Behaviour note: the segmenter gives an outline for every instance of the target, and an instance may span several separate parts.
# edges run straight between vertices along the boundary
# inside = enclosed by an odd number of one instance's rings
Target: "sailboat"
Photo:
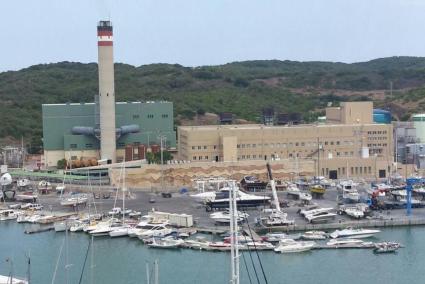
[[[115,228],[109,232],[109,236],[112,237],[119,237],[128,236],[129,230],[131,226],[125,223],[125,216],[127,212],[125,208],[125,200],[127,189],[125,183],[126,177],[125,162],[124,160],[123,173],[123,179],[121,191],[122,191],[122,211],[121,209],[122,217],[122,225],[118,227]]]

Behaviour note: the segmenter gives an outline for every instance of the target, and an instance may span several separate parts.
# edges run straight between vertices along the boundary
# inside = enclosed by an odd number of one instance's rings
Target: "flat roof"
[[[177,128],[184,130],[201,130],[199,131],[218,129],[216,130],[224,129],[228,129],[235,130],[240,129],[244,130],[267,129],[288,129],[314,127],[320,128],[335,127],[351,127],[355,126],[359,127],[364,126],[371,126],[390,125],[392,124],[369,123],[371,124],[325,124],[307,124],[289,125],[291,126],[285,125],[272,125],[274,126],[259,124],[243,124],[221,125],[212,125],[190,126],[180,126]]]
[[[133,102],[116,102],[116,104],[147,104],[164,103],[173,103],[169,101],[135,101]],[[80,105],[93,105],[96,103],[92,102],[89,102],[85,103],[65,103],[47,104],[41,104],[44,106],[65,106],[69,105],[73,106]]]

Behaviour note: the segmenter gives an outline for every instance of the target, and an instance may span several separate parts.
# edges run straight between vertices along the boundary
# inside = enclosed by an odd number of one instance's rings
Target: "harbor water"
[[[254,263],[260,282],[265,284],[258,261],[260,257],[268,283],[357,283],[425,283],[425,275],[421,273],[425,256],[425,227],[401,227],[384,229],[373,241],[399,241],[405,246],[395,254],[386,254],[376,255],[369,249],[336,249],[316,250],[304,253],[278,254],[271,251],[254,252],[244,252],[240,259],[241,283],[250,283],[246,267],[248,268],[252,283],[258,283],[253,269],[251,257]],[[146,262],[152,264],[156,258],[159,262],[159,283],[227,283],[230,269],[229,253],[198,251],[187,249],[170,250],[148,248],[137,239],[100,237],[94,239],[94,250],[89,250],[82,283],[116,284],[120,283],[133,284],[146,283]],[[83,233],[69,233],[68,242],[64,242],[65,234],[52,231],[29,235],[23,233],[28,226],[11,221],[0,223],[0,274],[7,275],[10,271],[10,262],[5,262],[9,257],[13,262],[13,271],[15,276],[25,277],[27,269],[27,254],[31,255],[31,276],[33,284],[44,284],[51,283],[58,257],[62,250],[54,283],[78,283],[81,275],[90,237]],[[68,271],[64,270],[68,262]]]

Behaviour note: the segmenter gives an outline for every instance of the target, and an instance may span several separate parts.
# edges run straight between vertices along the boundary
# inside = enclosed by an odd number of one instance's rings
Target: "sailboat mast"
[[[230,184],[229,200],[230,218],[230,225],[231,247],[231,277],[230,284],[239,284],[239,259],[238,236],[237,212],[237,204],[236,200],[237,200],[236,186],[234,181],[231,181]]]
[[[122,198],[123,198],[122,219],[122,223],[124,226],[125,220],[125,197],[126,185],[125,180],[126,182],[126,175],[125,158],[124,160],[123,177],[122,194],[123,194]]]

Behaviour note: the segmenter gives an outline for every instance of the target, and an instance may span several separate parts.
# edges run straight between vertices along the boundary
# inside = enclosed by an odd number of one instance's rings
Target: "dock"
[[[194,229],[199,233],[201,233],[217,235],[223,234],[228,231],[228,227],[195,227]]]

